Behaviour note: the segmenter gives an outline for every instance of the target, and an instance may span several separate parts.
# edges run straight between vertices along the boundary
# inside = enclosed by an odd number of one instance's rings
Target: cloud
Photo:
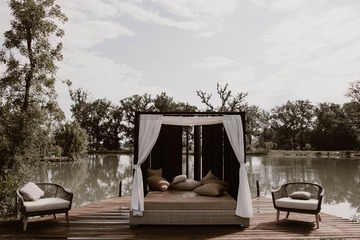
[[[221,17],[233,11],[236,4],[236,0],[224,0],[220,1],[216,0],[205,0],[207,1],[199,0],[179,0],[175,1],[161,0],[153,0],[153,2],[157,3],[169,12],[184,18],[193,19],[204,17]]]
[[[119,13],[113,6],[106,2],[99,0],[90,1],[86,4],[82,4],[81,0],[77,0],[73,1],[65,1],[62,6],[62,11],[66,14],[69,19],[67,23],[63,27],[65,31],[64,44],[66,47],[73,48],[80,48],[82,49],[91,48],[108,40],[115,39],[121,36],[133,36],[134,32],[116,21],[116,17]]]
[[[88,51],[76,50],[77,51],[66,52],[64,53],[65,57],[65,61],[60,64],[61,73],[62,79],[70,79],[73,83],[73,87],[77,88],[81,87],[95,93],[97,98],[110,97],[108,98],[119,100],[124,97],[141,92],[144,92],[148,89],[153,89],[153,87],[140,84],[140,81],[144,78],[141,72],[135,70],[124,64],[117,63],[107,58],[102,57],[94,53]]]
[[[273,11],[284,12],[289,12],[298,11],[302,8],[301,7],[305,6],[309,4],[316,4],[315,1],[311,0],[290,0],[292,1],[286,0],[274,0],[270,1],[266,0],[248,0],[255,5],[263,7]]]
[[[84,0],[73,0],[71,1],[65,1],[61,2],[61,7],[64,13],[71,15],[72,17],[77,19],[77,20],[81,19],[84,20],[90,17],[92,19],[106,19],[110,17],[116,17],[118,13],[117,9],[112,6],[114,5],[107,1],[101,0],[96,0],[88,1],[85,5],[83,1]]]
[[[107,40],[116,39],[121,36],[133,36],[134,32],[128,29],[113,21],[107,20],[93,20],[90,19],[82,21],[70,21],[66,24],[64,28],[65,32],[64,43],[65,46],[71,48],[78,48],[82,49],[91,48],[99,44],[106,42]]]
[[[357,45],[358,40],[360,36],[360,30],[356,26],[360,25],[359,7],[341,7],[325,11],[323,14],[317,15],[310,13],[301,13],[294,17],[285,21],[268,31],[264,36],[264,42],[268,47],[265,53],[265,59],[268,64],[297,64],[303,61],[311,61],[320,58],[327,59],[329,54],[337,51],[341,51],[347,44],[353,44]],[[345,58],[354,58],[354,53]]]
[[[240,62],[236,61],[223,57],[207,57],[209,58],[205,58],[199,65],[200,69],[206,70],[213,69],[219,69],[223,68],[232,67],[241,64]]]
[[[101,99],[105,98],[115,104],[124,98],[136,94],[141,95],[145,93],[160,93],[159,87],[142,84],[143,76],[141,72],[135,70],[124,64],[117,63],[107,58],[102,57],[92,52],[80,50],[64,51],[64,61],[59,64],[60,69],[58,74],[59,80],[64,80],[68,79],[72,81],[73,85],[70,87],[73,89],[81,88],[91,93],[92,99]],[[58,88],[60,103],[64,109],[70,109],[70,99],[67,87],[58,84],[57,88]]]
[[[242,92],[246,92],[248,90],[245,90],[251,88],[254,83],[254,79],[256,75],[256,70],[252,67],[248,66],[242,68],[238,70],[229,71],[222,74],[220,82],[222,85],[229,84],[230,87],[236,89],[241,89]]]
[[[188,31],[203,31],[206,29],[210,29],[214,27],[218,27],[218,23],[217,20],[227,14],[233,12],[236,2],[235,0],[218,1],[214,0],[209,1],[195,0],[180,0],[176,1],[154,0],[150,2],[154,5],[148,4],[145,6],[144,2],[138,1],[124,1],[120,2],[114,1],[114,3],[122,14],[126,14],[138,20],[164,26],[172,27]]]

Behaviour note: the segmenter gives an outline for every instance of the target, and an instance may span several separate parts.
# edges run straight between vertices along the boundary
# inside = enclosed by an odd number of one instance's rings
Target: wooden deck
[[[130,197],[122,197],[103,200],[99,202],[76,208],[71,210],[70,215],[70,224],[67,226],[63,215],[59,214],[57,219],[54,219],[50,216],[39,218],[34,218],[30,220],[27,232],[22,232],[21,226],[18,224],[0,228],[0,239],[153,239],[151,240],[161,239],[276,239],[360,239],[360,223],[354,222],[327,214],[321,213],[322,219],[320,223],[320,229],[315,229],[315,217],[310,215],[291,213],[288,220],[282,219],[279,225],[275,225],[275,211],[272,205],[271,199],[261,197],[253,199],[254,215],[250,222],[250,227],[244,229],[237,226],[142,226],[130,227],[128,224],[128,215],[130,203]],[[281,218],[285,218],[285,213],[281,213]]]

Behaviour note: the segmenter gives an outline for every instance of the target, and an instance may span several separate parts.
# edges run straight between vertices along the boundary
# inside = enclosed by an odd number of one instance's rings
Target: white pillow
[[[35,183],[31,182],[30,182],[26,184],[20,189],[20,192],[26,200],[29,200],[34,201],[44,196],[44,191],[38,187]]]
[[[185,181],[187,179],[187,175],[177,175],[179,176],[175,176],[173,179],[173,182],[172,183],[174,184]]]

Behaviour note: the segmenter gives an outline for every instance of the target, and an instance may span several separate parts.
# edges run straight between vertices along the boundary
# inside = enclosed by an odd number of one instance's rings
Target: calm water
[[[256,196],[256,181],[259,181],[260,189],[260,195],[271,198],[271,189],[274,189],[286,182],[297,181],[303,181],[320,183],[325,189],[325,194],[322,210],[327,213],[350,219],[354,218],[359,219],[359,214],[357,210],[360,205],[360,190],[359,186],[360,178],[360,160],[325,158],[275,157],[271,156],[259,157],[252,156],[247,158],[248,176],[252,196]],[[114,196],[118,196],[119,192],[119,182],[122,181],[121,191],[123,196],[129,196],[131,193],[132,181],[132,175],[131,164],[133,159],[133,155],[91,155],[77,162],[44,163],[39,169],[38,181],[53,182],[61,184],[74,193],[74,206],[79,206],[87,203]]]

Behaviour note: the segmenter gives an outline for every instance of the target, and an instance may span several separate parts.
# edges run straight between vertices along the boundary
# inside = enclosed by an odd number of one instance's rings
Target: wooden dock
[[[67,227],[63,214],[59,214],[57,220],[49,216],[38,218],[34,218],[29,221],[27,232],[23,232],[20,224],[15,224],[8,226],[2,226],[0,229],[0,239],[150,239],[154,240],[161,239],[268,239],[360,239],[360,223],[355,222],[323,213],[321,215],[322,219],[319,230],[315,228],[315,217],[310,215],[291,213],[288,220],[282,219],[279,225],[275,224],[275,211],[272,205],[271,199],[262,197],[253,199],[254,217],[251,219],[249,228],[241,228],[237,226],[141,226],[129,227],[128,220],[130,201],[130,197],[117,197],[104,200],[84,206],[72,209],[70,213],[70,223]],[[280,218],[284,218],[286,213],[282,213]]]

